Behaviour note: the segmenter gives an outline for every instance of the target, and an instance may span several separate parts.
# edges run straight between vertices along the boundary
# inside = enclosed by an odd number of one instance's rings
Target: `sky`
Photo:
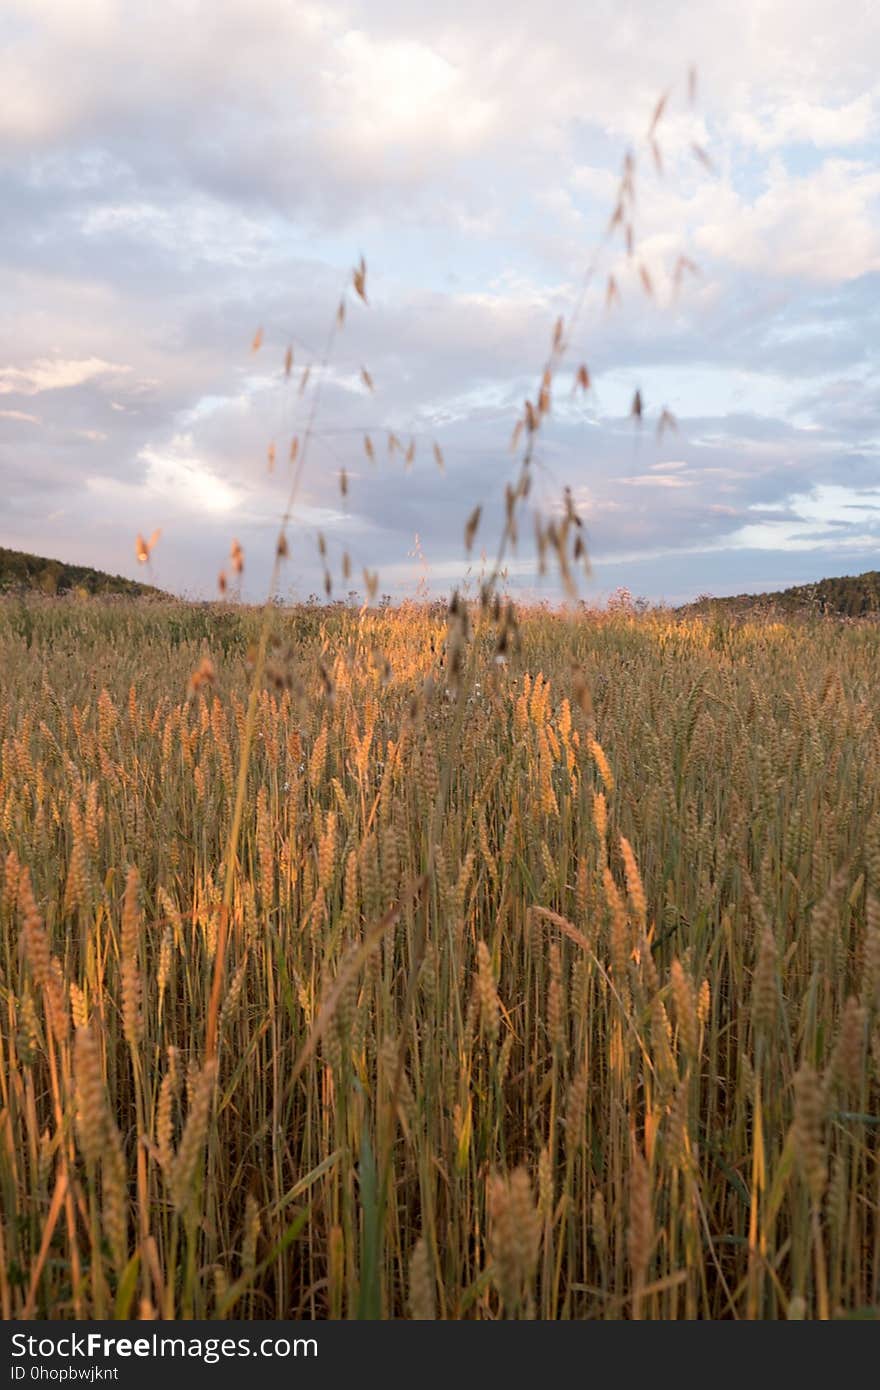
[[[0,498],[0,544],[137,577],[194,597],[213,597],[234,538],[244,549],[243,597],[263,597],[292,477],[291,440],[311,430],[293,505],[281,596],[301,599],[321,590],[320,532],[338,597],[377,570],[380,590],[401,598],[474,582],[499,537],[505,485],[517,475],[510,433],[537,385],[558,315],[568,324],[593,266],[536,448],[532,502],[551,516],[567,486],[584,521],[593,570],[581,596],[597,603],[621,585],[656,602],[761,590],[880,567],[880,371],[880,6],[855,0],[800,0],[795,12],[789,0],[556,1],[554,5],[252,0],[158,0],[146,7],[109,0],[6,0],[0,12]],[[555,576],[538,576],[527,516],[505,582],[522,597],[559,598]],[[628,149],[636,157],[633,251],[607,230]],[[161,529],[148,567],[137,565],[135,538]],[[475,505],[484,509],[470,560],[462,536]],[[367,304],[356,295],[350,271],[365,258]],[[667,101],[654,129],[660,168],[645,138],[661,95]],[[588,365],[591,390],[572,389],[579,364]],[[645,403],[641,426],[629,416],[635,390]],[[411,468],[388,434],[416,447]],[[678,424],[658,437],[656,425],[665,408]],[[342,296],[346,319],[325,353]],[[620,296],[606,305],[609,274]]]

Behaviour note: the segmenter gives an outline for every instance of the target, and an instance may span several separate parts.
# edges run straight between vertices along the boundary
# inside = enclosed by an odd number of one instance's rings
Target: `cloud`
[[[465,574],[463,518],[482,502],[486,543],[503,522],[503,488],[516,469],[507,443],[524,398],[533,396],[557,315],[569,317],[611,211],[625,146],[642,138],[659,92],[671,92],[658,132],[664,173],[639,160],[633,258],[615,238],[589,284],[535,458],[532,498],[552,510],[566,485],[581,500],[600,579],[625,567],[662,593],[671,567],[700,588],[696,566],[741,585],[745,555],[759,556],[765,578],[808,553],[817,565],[849,561],[874,530],[861,493],[877,469],[880,258],[876,126],[880,12],[867,8],[844,25],[832,0],[802,0],[796,36],[783,0],[737,5],[563,0],[545,15],[517,3],[420,7],[397,0],[280,6],[275,0],[229,0],[134,9],[118,0],[10,0],[0,21],[0,180],[5,339],[16,351],[0,368],[2,541],[134,572],[133,533],[164,528],[155,563],[166,584],[209,593],[235,533],[247,552],[246,592],[258,598],[271,564],[274,530],[290,489],[289,440],[309,436],[286,582],[308,592],[322,582],[314,531],[325,531],[337,584],[343,551],[405,587],[417,531],[438,588]],[[324,345],[353,262],[365,254],[370,308],[352,299],[323,370]],[[510,582],[536,583],[526,519]],[[683,77],[691,59],[700,68],[699,108],[689,109]],[[389,431],[417,447],[412,471],[387,446]],[[664,404],[679,418],[679,432],[657,440],[653,428]],[[849,500],[818,517],[809,507],[840,486]],[[572,395],[574,364],[589,363],[593,390]],[[636,387],[647,405],[641,433],[627,416]],[[622,303],[605,313],[605,276],[614,270]],[[675,289],[674,265],[684,252],[700,266]],[[692,156],[694,141],[712,151],[712,176]],[[443,476],[431,459],[435,439],[447,458]],[[650,268],[653,299],[642,290],[640,263]],[[290,383],[282,375],[287,346],[295,353]],[[249,351],[258,324],[265,346]]]
[[[358,28],[346,31],[332,46],[338,61],[337,88],[343,97],[350,125],[349,136],[355,148],[375,153],[386,149],[390,141],[417,151],[441,146],[467,153],[494,131],[497,120],[494,104],[468,83],[469,72],[451,62],[426,43],[408,38],[374,39]]]
[[[129,367],[106,362],[95,357],[81,360],[40,359],[23,368],[10,366],[0,368],[0,394],[17,394],[32,396],[43,392],[70,388],[97,378],[112,376],[117,377],[130,371]]]
[[[768,170],[765,190],[750,203],[729,188],[719,190],[714,216],[697,230],[697,245],[735,265],[783,277],[794,276],[835,285],[880,270],[880,225],[877,206],[880,195],[880,172],[873,163],[839,159],[826,159],[816,171],[800,176],[790,173],[778,160]]]
[[[731,118],[730,127],[748,144],[761,152],[791,145],[807,145],[822,149],[850,146],[868,140],[877,130],[877,111],[874,93],[866,92],[844,104],[834,107],[815,103],[803,98],[794,99],[771,106],[758,113],[738,112]]]
[[[689,486],[689,480],[672,474],[664,474],[656,472],[632,476],[620,479],[621,485],[628,486],[652,486],[668,488],[683,488]]]

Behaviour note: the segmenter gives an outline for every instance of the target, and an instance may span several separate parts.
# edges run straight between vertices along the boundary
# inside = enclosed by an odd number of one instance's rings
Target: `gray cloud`
[[[296,392],[304,365],[319,359],[349,267],[362,250],[369,260],[369,310],[353,299],[330,361],[294,524],[288,583],[305,592],[320,585],[314,531],[325,530],[336,569],[347,544],[355,565],[386,568],[389,589],[409,585],[416,533],[439,589],[468,568],[461,549],[464,517],[482,502],[484,544],[498,534],[504,482],[513,475],[509,433],[607,216],[623,145],[641,132],[659,90],[680,81],[662,131],[668,178],[641,170],[637,234],[657,285],[657,303],[647,301],[624,254],[610,253],[623,304],[606,316],[603,277],[589,289],[572,359],[589,361],[596,392],[572,401],[564,372],[536,464],[535,496],[550,509],[569,485],[583,508],[600,587],[628,569],[655,595],[740,586],[748,563],[765,576],[839,570],[873,531],[872,505],[856,494],[876,484],[878,423],[876,341],[880,252],[872,162],[880,20],[871,12],[845,32],[831,3],[807,0],[795,42],[782,3],[757,8],[751,26],[724,0],[699,8],[560,4],[551,33],[523,5],[433,10],[394,3],[280,7],[267,0],[135,12],[118,4],[31,0],[8,8],[0,71],[8,96],[0,122],[0,257],[6,286],[0,384],[0,542],[136,574],[133,535],[162,526],[155,576],[178,590],[211,592],[233,534],[246,546],[247,592],[256,598],[267,581],[275,522],[286,498],[290,436],[304,431],[312,397]],[[702,115],[682,104],[681,19],[702,74]],[[672,301],[669,270],[684,249],[701,270]],[[708,180],[688,155],[693,137],[712,142],[718,173]],[[386,449],[388,429],[418,446],[412,472]],[[655,441],[652,422],[665,404],[679,416],[680,433]],[[637,385],[650,411],[641,435],[625,414]],[[526,523],[514,582],[534,586]],[[296,353],[291,383],[281,380],[286,345]],[[447,460],[442,476],[431,458],[435,439]],[[359,384],[363,364],[375,380],[373,395]],[[341,467],[351,476],[347,500],[338,493]],[[364,455],[364,433],[375,441],[375,466]],[[265,344],[249,351],[258,324]]]

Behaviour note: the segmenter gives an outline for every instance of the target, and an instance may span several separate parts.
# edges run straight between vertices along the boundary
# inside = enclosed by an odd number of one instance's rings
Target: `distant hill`
[[[693,603],[684,606],[682,611],[703,613],[716,609],[735,614],[771,613],[783,616],[814,613],[853,618],[880,615],[880,571],[869,571],[860,575],[829,578],[775,592],[748,594],[717,598],[703,595]]]
[[[82,591],[90,595],[120,595],[130,597],[168,597],[161,589],[87,567],[67,564],[60,561],[0,547],[0,595],[30,592],[38,592],[53,596]]]

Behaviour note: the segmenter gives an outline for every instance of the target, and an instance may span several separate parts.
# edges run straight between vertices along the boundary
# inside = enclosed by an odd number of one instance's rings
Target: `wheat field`
[[[261,615],[245,606],[30,600],[0,604],[0,1201],[0,1303],[4,1317],[824,1318],[876,1316],[880,1302],[880,724],[880,630],[870,625],[685,618],[670,612],[519,610],[503,657],[474,605],[465,671],[452,658],[455,621],[442,606],[299,608],[274,614],[264,682],[251,681]],[[237,853],[230,859],[240,753],[253,688],[253,749],[245,761]]]

